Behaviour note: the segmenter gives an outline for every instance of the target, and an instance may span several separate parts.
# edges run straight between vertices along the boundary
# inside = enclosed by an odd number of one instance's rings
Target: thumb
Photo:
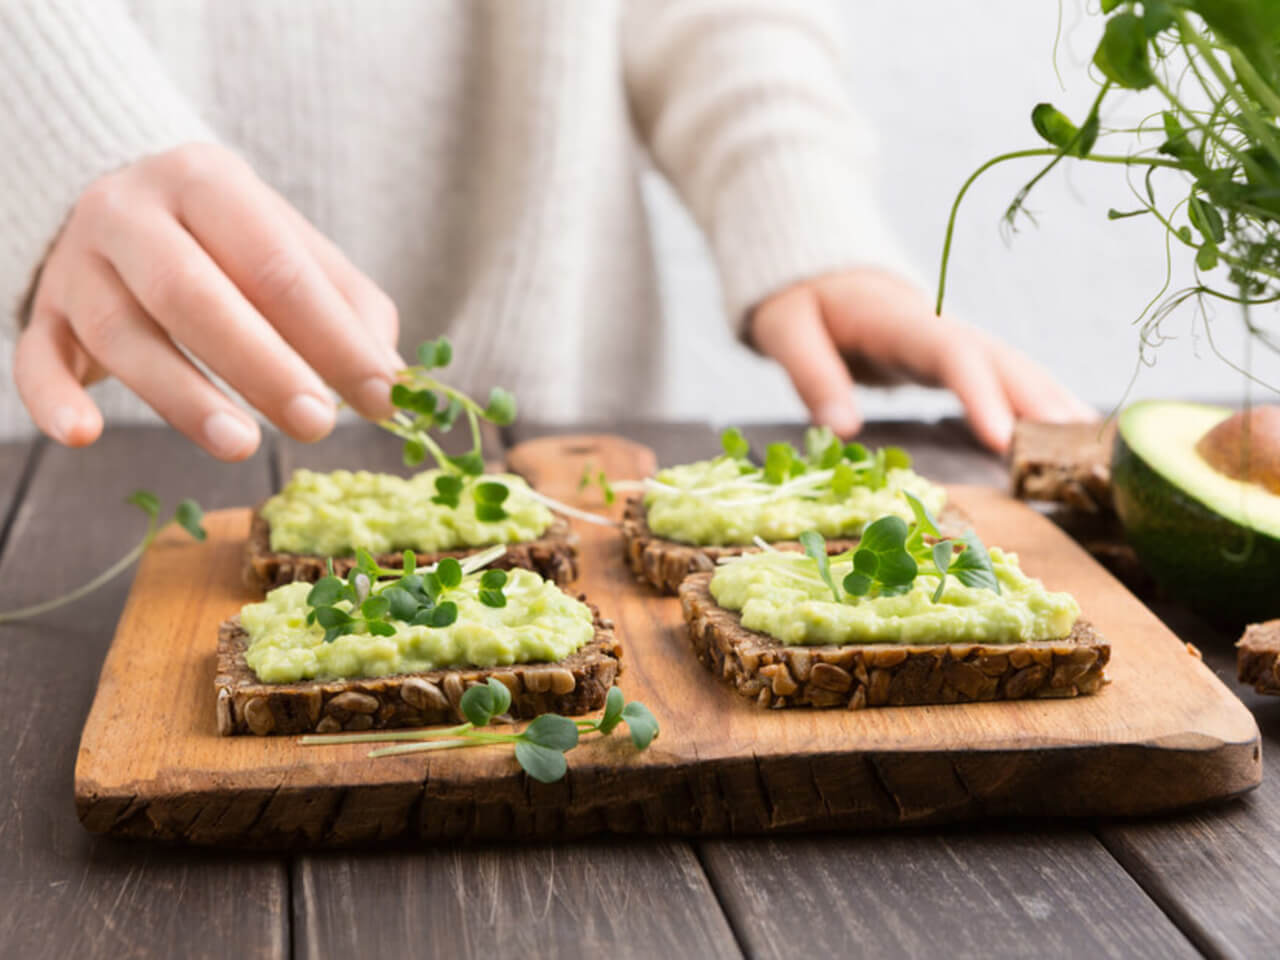
[[[851,436],[862,427],[862,417],[854,396],[854,381],[827,328],[819,298],[812,290],[799,285],[767,300],[757,308],[752,317],[751,336],[758,349],[777,360],[787,373],[815,423],[828,426],[841,437]]]

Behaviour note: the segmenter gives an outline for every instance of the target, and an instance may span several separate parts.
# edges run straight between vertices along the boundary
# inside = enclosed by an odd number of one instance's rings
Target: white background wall
[[[1028,122],[1032,105],[1048,99],[1080,122],[1097,90],[1086,69],[1100,32],[1100,16],[1085,13],[1083,0],[1065,0],[1059,62],[1065,89],[1056,81],[1052,58],[1057,8],[1054,0],[986,0],[978,5],[939,0],[877,3],[843,0],[850,57],[850,88],[879,145],[875,171],[884,211],[932,292],[948,209],[959,185],[986,158],[1008,150],[1042,145]],[[1043,362],[1085,399],[1105,410],[1122,399],[1138,364],[1138,331],[1131,323],[1164,281],[1163,231],[1147,218],[1107,221],[1107,208],[1133,208],[1123,168],[1077,165],[1052,173],[1031,198],[1040,226],[1027,225],[1006,244],[997,223],[1007,203],[1039,162],[1027,159],[996,168],[971,190],[958,223],[947,302],[949,310],[989,329]],[[781,372],[731,342],[719,317],[716,286],[696,232],[662,183],[651,186],[668,308],[676,329],[669,365],[673,375],[670,415],[744,420],[802,416],[802,409]],[[1167,321],[1154,366],[1140,370],[1131,396],[1179,396],[1239,402],[1245,379],[1213,355],[1201,324],[1186,307]],[[864,408],[874,416],[932,415],[957,409],[949,395],[915,388],[864,392]],[[1241,320],[1236,308],[1222,304],[1210,326],[1218,349],[1237,362],[1242,356]],[[1103,115],[1115,127],[1157,108],[1157,100],[1119,97]],[[1254,373],[1280,384],[1280,362],[1264,350],[1254,350]],[[1175,252],[1175,287],[1190,280],[1190,263]],[[1279,326],[1275,312],[1254,318]],[[1186,190],[1171,183],[1170,203]]]

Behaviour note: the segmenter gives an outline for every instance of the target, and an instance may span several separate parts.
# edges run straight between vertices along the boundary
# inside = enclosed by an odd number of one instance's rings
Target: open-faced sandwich
[[[510,474],[484,474],[480,420],[506,426],[515,419],[515,398],[500,388],[494,388],[485,407],[436,378],[432,371],[447,366],[453,354],[448,341],[443,338],[420,345],[417,364],[403,371],[390,396],[398,411],[379,425],[403,440],[405,465],[416,466],[430,456],[437,466],[409,478],[363,471],[296,471],[282,490],[254,511],[246,550],[245,579],[252,586],[263,590],[300,580],[317,581],[331,567],[341,577],[354,566],[356,550],[368,551],[380,565],[395,566],[402,550],[413,550],[420,562],[432,563],[446,557],[463,557],[497,544],[509,547],[495,563],[502,568],[526,568],[561,585],[576,579],[577,540],[566,521],[548,508],[562,506],[533,490],[520,478]],[[471,450],[456,456],[447,455],[431,435],[432,431],[448,432],[463,417],[471,430]]]
[[[731,428],[722,434],[723,455],[712,459],[665,468],[643,483],[643,493],[627,500],[622,526],[627,562],[637,576],[662,591],[674,593],[689,573],[712,570],[718,560],[758,549],[762,541],[777,548],[799,550],[798,536],[809,529],[822,534],[831,553],[849,550],[869,523],[882,515],[912,516],[902,492],[912,493],[951,528],[958,522],[955,512],[946,508],[946,491],[912,470],[910,455],[894,446],[872,451],[857,443],[843,444],[826,428],[812,428],[806,433],[804,454],[784,442],[767,446],[763,466],[749,462],[749,446],[739,430]]]
[[[327,733],[429,725],[459,719],[463,692],[494,677],[510,690],[510,717],[528,719],[550,712],[573,715],[600,709],[621,667],[621,647],[614,638],[613,627],[594,607],[570,595],[550,580],[530,570],[483,568],[501,560],[505,548],[497,547],[461,561],[449,557],[424,567],[407,551],[399,569],[387,569],[361,550],[345,578],[328,574],[314,584],[297,582],[271,590],[263,602],[248,604],[219,628],[216,686],[217,723],[220,734]]]
[[[1111,647],[1079,614],[1077,602],[1067,593],[1051,592],[1021,571],[1016,555],[987,547],[971,532],[958,539],[943,539],[929,510],[910,494],[901,497],[915,516],[912,524],[893,514],[868,525],[857,547],[829,557],[822,535],[810,530],[800,537],[805,552],[764,550],[722,560],[715,570],[686,577],[679,591],[693,646],[703,664],[764,707],[865,707],[1071,696],[1096,692],[1102,685]]]

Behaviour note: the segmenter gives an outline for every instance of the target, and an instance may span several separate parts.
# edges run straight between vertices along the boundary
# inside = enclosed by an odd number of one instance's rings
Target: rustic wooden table
[[[72,805],[72,773],[79,735],[129,582],[126,576],[76,605],[0,631],[0,955],[7,957],[173,957],[495,955],[578,957],[793,956],[1274,956],[1280,943],[1280,918],[1271,891],[1280,888],[1280,777],[1271,772],[1252,795],[1203,812],[1145,822],[1010,823],[889,834],[580,843],[542,846],[386,850],[286,857],[169,848],[109,841],[82,831]],[[139,516],[119,501],[139,485],[156,490],[168,504],[192,495],[208,508],[255,503],[296,466],[397,468],[396,445],[369,428],[350,427],[315,447],[277,441],[244,465],[217,465],[168,430],[114,429],[88,451],[71,452],[46,442],[0,445],[0,609],[12,608],[79,584],[115,560],[140,534]],[[1003,466],[977,449],[958,424],[874,424],[864,440],[910,447],[922,471],[939,480],[1005,485]],[[704,425],[611,425],[654,448],[663,462],[700,457],[715,449],[715,435]],[[1156,608],[1235,688],[1231,638],[1172,608]],[[1254,710],[1268,751],[1280,751],[1280,702],[1239,691]],[[750,430],[752,442],[800,436],[796,426]],[[499,439],[509,443],[541,431],[523,426]]]

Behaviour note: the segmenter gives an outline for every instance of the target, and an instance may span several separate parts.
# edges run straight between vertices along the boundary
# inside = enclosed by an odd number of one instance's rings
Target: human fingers
[[[1093,421],[1099,418],[1098,412],[1057,381],[1048,370],[1021,352],[1005,344],[991,340],[988,348],[1017,417],[1047,422]]]
[[[14,380],[21,399],[37,427],[47,435],[66,446],[79,447],[92,443],[100,436],[103,426],[102,415],[84,387],[81,376],[91,363],[77,343],[66,319],[43,307],[38,307],[16,342],[14,357]]]
[[[956,394],[964,409],[966,418],[978,439],[986,446],[1000,453],[1006,452],[1011,441],[1014,422],[1014,408],[999,376],[990,353],[972,341],[953,341],[940,349],[936,369],[942,385]]]
[[[69,287],[64,309],[76,339],[98,364],[121,381],[173,426],[217,458],[228,461],[244,460],[257,449],[260,439],[259,428],[181,352],[129,292],[109,264],[97,256],[85,256],[77,266],[76,284]]]
[[[394,367],[382,336],[370,336],[369,326],[337,288],[312,252],[320,244],[304,242],[295,222],[282,214],[283,198],[266,186],[244,162],[225,151],[198,151],[186,159],[173,197],[179,219],[232,282],[307,363],[355,409],[369,418],[388,416],[392,411],[389,397]],[[329,266],[341,269],[341,260],[328,252]]]
[[[808,287],[796,287],[770,298],[755,310],[751,324],[751,335],[758,349],[777,360],[787,373],[815,423],[826,425],[842,437],[851,436],[862,427],[862,418],[854,396],[854,384],[848,369],[828,331],[819,299]]]

